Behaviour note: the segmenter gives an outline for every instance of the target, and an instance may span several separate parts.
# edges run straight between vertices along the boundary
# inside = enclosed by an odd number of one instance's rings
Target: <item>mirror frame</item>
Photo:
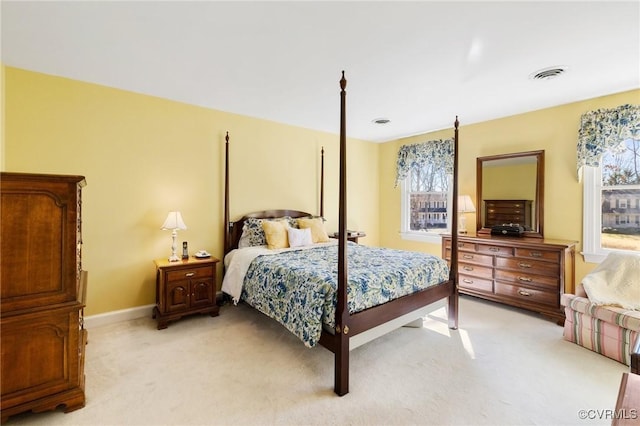
[[[481,157],[477,157],[476,194],[476,201],[478,205],[478,211],[476,215],[476,229],[478,234],[490,234],[491,229],[483,226],[482,219],[483,198],[482,197],[482,173],[484,163],[489,161],[509,159],[525,157],[535,157],[537,162],[536,175],[536,205],[533,213],[535,221],[537,225],[536,229],[531,231],[525,231],[524,237],[543,238],[544,220],[544,150],[539,150],[535,151],[521,152]]]

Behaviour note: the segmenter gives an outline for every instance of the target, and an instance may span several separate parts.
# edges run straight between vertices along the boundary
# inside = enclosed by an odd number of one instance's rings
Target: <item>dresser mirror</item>
[[[477,234],[490,234],[492,225],[517,224],[524,228],[524,237],[543,238],[544,178],[544,150],[480,157],[477,158]]]

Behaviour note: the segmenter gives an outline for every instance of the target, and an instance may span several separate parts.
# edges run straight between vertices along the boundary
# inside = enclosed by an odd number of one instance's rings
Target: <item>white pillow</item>
[[[289,247],[295,247],[309,245],[313,244],[312,237],[311,228],[299,229],[289,227],[288,230]]]

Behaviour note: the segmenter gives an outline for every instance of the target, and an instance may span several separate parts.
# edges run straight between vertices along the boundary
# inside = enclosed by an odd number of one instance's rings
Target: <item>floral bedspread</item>
[[[335,315],[337,279],[337,245],[324,245],[305,250],[291,250],[272,255],[260,255],[251,262],[243,282],[242,299],[255,308],[278,321],[310,347],[316,346],[320,338],[323,323],[331,327],[335,326]],[[438,257],[423,253],[370,247],[349,242],[347,249],[348,266],[348,308],[351,314],[448,280],[449,270],[446,262]]]

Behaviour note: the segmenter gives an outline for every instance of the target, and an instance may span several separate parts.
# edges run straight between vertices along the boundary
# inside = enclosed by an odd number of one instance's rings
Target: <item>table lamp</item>
[[[172,230],[172,255],[167,259],[171,262],[179,261],[181,259],[177,255],[177,229],[184,230],[188,229],[185,224],[179,211],[173,211],[168,214],[166,219],[161,228],[163,230]]]
[[[458,225],[459,233],[465,234],[467,233],[466,224],[466,220],[465,213],[475,213],[475,207],[469,195],[462,195],[458,197],[458,205],[459,221]]]

